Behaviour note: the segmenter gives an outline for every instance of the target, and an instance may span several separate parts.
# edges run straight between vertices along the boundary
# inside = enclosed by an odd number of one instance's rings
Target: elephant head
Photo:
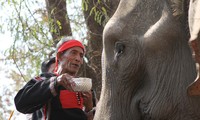
[[[185,0],[121,0],[115,13],[105,27],[103,34],[102,70],[102,89],[100,98],[94,120],[193,120],[200,119],[200,97],[196,96],[195,97],[187,95],[187,88],[189,84],[193,82],[196,76],[195,62],[194,62],[190,48],[188,44],[189,36],[189,31],[187,21],[187,7],[189,3]]]

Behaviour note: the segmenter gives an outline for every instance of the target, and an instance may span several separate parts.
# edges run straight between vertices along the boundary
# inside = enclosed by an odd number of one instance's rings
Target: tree
[[[86,21],[88,37],[87,58],[89,59],[89,63],[88,63],[85,71],[88,71],[84,74],[86,74],[86,76],[91,78],[96,81],[94,83],[94,88],[97,92],[97,95],[99,99],[101,88],[101,78],[102,80],[101,71],[101,61],[102,43],[102,38],[103,30],[105,25],[109,19],[114,13],[114,12],[116,9],[119,2],[119,0],[82,0],[82,4],[84,5],[84,17]]]

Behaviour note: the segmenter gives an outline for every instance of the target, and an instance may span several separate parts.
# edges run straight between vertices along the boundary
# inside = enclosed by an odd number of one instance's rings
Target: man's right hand
[[[57,86],[62,86],[68,90],[71,91],[73,91],[72,86],[72,84],[76,84],[72,81],[73,76],[68,75],[70,74],[65,73],[57,77]]]

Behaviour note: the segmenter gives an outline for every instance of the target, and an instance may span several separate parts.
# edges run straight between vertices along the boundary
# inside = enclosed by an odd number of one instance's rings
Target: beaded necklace
[[[81,103],[81,94],[78,92],[76,92],[76,96],[78,105],[82,104]]]

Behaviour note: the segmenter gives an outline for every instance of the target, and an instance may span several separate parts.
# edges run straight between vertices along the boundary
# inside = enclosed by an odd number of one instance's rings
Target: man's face
[[[78,71],[81,66],[82,63],[83,65],[83,59],[84,53],[82,48],[78,47],[73,47],[67,50],[62,54],[60,58],[59,63],[61,66],[63,70],[61,70],[72,75],[75,75]]]

